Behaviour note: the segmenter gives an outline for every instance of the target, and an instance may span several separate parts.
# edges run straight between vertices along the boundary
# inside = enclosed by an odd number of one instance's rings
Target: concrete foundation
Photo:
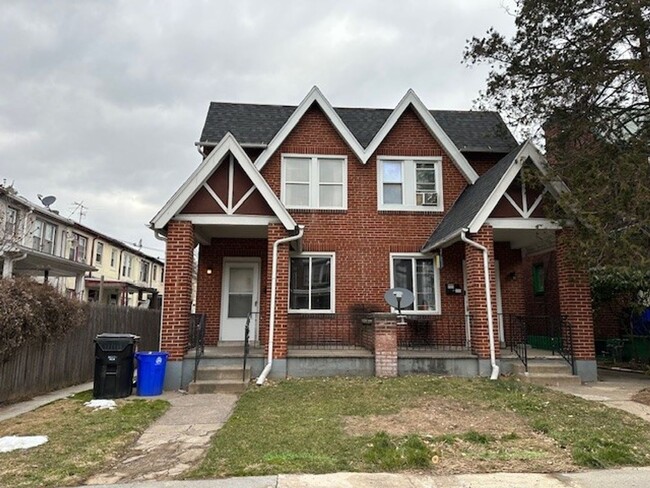
[[[595,360],[575,360],[575,365],[576,373],[580,378],[583,383],[592,382],[596,382],[598,378],[597,371],[597,364]]]
[[[374,376],[374,357],[290,357],[288,361],[287,375],[290,377],[316,377],[339,376]]]
[[[164,384],[164,390],[173,391],[181,389],[183,370],[183,363],[186,361],[168,361],[166,365],[165,377]]]
[[[477,359],[478,367],[478,376],[485,377],[490,377],[492,372],[492,368],[490,359]]]
[[[398,374],[401,376],[412,374],[427,374],[444,375],[464,377],[472,377],[478,375],[478,364],[476,358],[434,358],[422,357],[420,358],[398,358]]]

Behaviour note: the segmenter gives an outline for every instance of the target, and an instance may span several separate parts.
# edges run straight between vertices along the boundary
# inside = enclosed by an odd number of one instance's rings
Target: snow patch
[[[106,409],[111,409],[109,410],[115,409],[117,405],[116,405],[115,401],[111,400],[99,399],[94,399],[90,401],[83,404],[89,408],[93,408],[97,410]]]
[[[43,444],[49,441],[47,436],[6,436],[4,437],[0,437],[0,453],[4,453],[20,449],[29,449]]]

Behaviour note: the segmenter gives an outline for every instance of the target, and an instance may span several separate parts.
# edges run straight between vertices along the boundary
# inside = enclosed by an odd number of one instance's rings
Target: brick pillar
[[[161,337],[161,349],[169,353],[169,361],[182,361],[188,343],[189,321],[191,306],[194,238],[192,222],[172,221],[168,224],[167,235],[165,277]]]
[[[276,285],[275,310],[274,335],[274,348],[273,355],[274,359],[285,359],[287,356],[287,327],[289,276],[289,257],[290,243],[285,244],[281,244],[278,249]],[[271,296],[272,281],[273,245],[277,240],[288,236],[287,232],[283,225],[279,224],[268,224],[267,263],[267,293],[266,302],[269,304],[268,309],[270,321]],[[265,344],[265,350],[268,355],[268,334],[269,320],[263,320],[266,330],[260,335]]]
[[[569,256],[569,248],[573,233],[571,229],[564,229],[556,233],[556,259],[560,312],[562,316],[567,319],[571,327],[574,357],[576,361],[576,368],[583,381],[596,381],[595,345],[594,341],[593,320],[591,301],[591,294],[587,270],[576,267]]]
[[[374,320],[375,376],[380,377],[396,377],[398,373],[397,342],[397,331],[396,318],[395,314],[379,313],[373,315]]]
[[[490,359],[487,306],[485,284],[483,252],[475,247],[465,244],[465,256],[467,280],[467,291],[469,311],[471,318],[471,336],[472,350],[480,359]],[[496,291],[494,263],[494,247],[493,230],[491,226],[485,224],[478,232],[467,236],[471,240],[487,248],[489,257],[489,275],[491,294],[494,340],[497,359],[500,355],[498,335],[498,320],[496,308]]]

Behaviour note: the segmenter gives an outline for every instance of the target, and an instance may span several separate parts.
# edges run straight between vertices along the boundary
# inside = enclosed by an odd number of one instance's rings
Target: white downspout
[[[298,226],[298,232],[296,235],[276,240],[273,245],[272,264],[270,309],[269,324],[268,360],[266,365],[256,382],[258,386],[263,384],[272,367],[273,359],[274,331],[275,306],[276,298],[277,258],[279,245],[285,243],[301,239],[304,232],[304,226]]]
[[[489,271],[489,257],[487,248],[467,238],[466,233],[469,229],[462,229],[460,236],[462,241],[477,249],[481,250],[483,254],[485,287],[489,338],[490,358],[492,369],[490,380],[496,380],[499,375],[499,367],[496,363],[496,358],[494,338],[493,333],[494,329],[491,294]]]

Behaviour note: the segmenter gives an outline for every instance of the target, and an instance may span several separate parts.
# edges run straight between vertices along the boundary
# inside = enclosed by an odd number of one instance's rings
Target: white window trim
[[[442,157],[438,156],[427,156],[423,157],[405,156],[377,156],[377,198],[378,210],[383,211],[435,212],[444,212],[442,168]],[[427,162],[435,164],[436,189],[438,196],[438,202],[436,206],[419,206],[415,204],[416,188],[416,177],[415,175],[417,162]],[[384,161],[402,162],[402,192],[403,198],[413,199],[411,204],[383,204],[383,169],[382,165]],[[406,166],[412,166],[412,178],[407,178]]]
[[[283,153],[281,157],[281,201],[287,209],[306,210],[347,210],[348,196],[348,158],[344,155],[335,155]],[[321,159],[343,160],[342,202],[342,206],[327,207],[319,205],[312,205],[312,202],[318,201],[318,192],[320,183],[318,179],[318,166],[317,161]],[[311,159],[309,189],[310,204],[306,206],[287,205],[286,200],[286,160],[292,158]]]
[[[390,286],[391,288],[395,287],[394,280],[394,266],[393,262],[395,258],[430,259],[434,261],[434,275],[436,283],[435,290],[435,310],[403,310],[402,313],[406,315],[441,315],[441,297],[440,272],[433,254],[417,253],[390,253],[389,257],[390,277]],[[397,309],[391,308],[392,313],[397,313]],[[416,278],[414,274],[413,279],[414,284]],[[413,267],[413,273],[415,273],[415,267]]]
[[[336,308],[335,299],[335,276],[336,278],[335,252],[304,252],[300,253],[290,253],[289,264],[289,270],[287,302],[287,309],[289,314],[322,314],[335,313]],[[325,257],[331,260],[330,268],[331,278],[331,286],[330,309],[313,310],[307,309],[292,309],[291,306],[291,258],[300,258],[301,257]]]

